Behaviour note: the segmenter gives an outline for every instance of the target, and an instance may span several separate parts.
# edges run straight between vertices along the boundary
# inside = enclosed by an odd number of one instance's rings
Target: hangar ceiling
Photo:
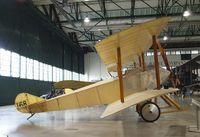
[[[95,43],[114,33],[131,26],[137,25],[137,24],[163,16],[171,16],[172,18],[167,28],[160,34],[159,38],[163,44],[165,42],[165,48],[187,48],[189,47],[194,48],[200,46],[200,0],[32,0],[39,10],[53,22],[56,26],[69,35],[73,42],[78,44],[86,51],[93,51]],[[183,16],[184,11],[188,11],[192,14],[187,17]],[[162,39],[167,35],[167,41]],[[86,18],[88,19],[86,23]]]

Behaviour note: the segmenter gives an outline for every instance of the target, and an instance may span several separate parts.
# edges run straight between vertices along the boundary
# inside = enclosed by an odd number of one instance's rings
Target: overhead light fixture
[[[188,9],[184,11],[183,16],[185,17],[189,17],[191,15],[191,11]]]
[[[168,38],[169,37],[165,36],[163,38],[164,41],[168,40]]]
[[[91,22],[90,21],[89,17],[85,17],[84,20],[85,23]]]

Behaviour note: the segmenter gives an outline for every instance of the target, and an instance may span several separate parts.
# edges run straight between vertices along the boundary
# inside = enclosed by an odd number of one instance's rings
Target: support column
[[[120,98],[122,103],[124,103],[124,94],[123,79],[122,72],[121,57],[121,51],[119,46],[117,49],[117,57],[118,61],[117,65],[118,75],[119,80],[120,92]]]

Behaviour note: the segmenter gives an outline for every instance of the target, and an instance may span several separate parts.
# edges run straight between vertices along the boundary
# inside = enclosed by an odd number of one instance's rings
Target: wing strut
[[[154,61],[156,76],[157,88],[159,91],[160,87],[160,79],[159,66],[158,59],[157,46],[158,48],[156,40],[156,36],[155,35],[152,37],[153,41],[153,45],[154,57]]]
[[[119,46],[117,49],[117,61],[118,59],[117,68],[119,80],[120,92],[120,98],[122,103],[124,103],[124,95],[123,80],[122,71],[121,56],[121,50]]]
[[[156,74],[157,88],[159,91],[160,87],[160,80],[159,69],[158,56],[157,52],[157,48],[159,48],[165,64],[168,70],[171,71],[170,67],[169,66],[167,58],[163,48],[161,47],[160,43],[156,41],[156,36],[154,36],[152,37],[153,41],[153,44],[154,56],[155,70]],[[181,110],[181,108],[179,104],[175,101],[166,95],[162,95],[161,97],[167,104],[171,106],[175,106],[178,110]],[[155,102],[157,102],[157,100],[155,97]],[[171,73],[170,76],[171,77],[172,77]]]
[[[169,65],[167,57],[165,52],[158,39],[157,41],[157,45],[159,49],[164,62],[167,69],[167,70],[171,72],[169,77],[171,81],[174,88],[176,87],[175,84],[174,80],[173,79],[173,74]],[[179,110],[181,110],[181,107],[177,102],[166,95],[161,96],[161,98],[170,106],[174,106]]]
[[[146,71],[146,67],[144,54],[142,51],[142,63],[143,71]]]
[[[160,87],[160,76],[159,69],[158,56],[157,49],[158,45],[157,47],[156,37],[154,34],[152,37],[153,41],[153,45],[154,57],[154,63],[156,76],[157,88],[159,91]],[[157,98],[155,98],[155,103],[157,103]]]
[[[157,41],[157,45],[160,50],[160,52],[164,62],[167,69],[167,70],[171,72],[170,75],[170,77],[169,77],[171,81],[174,88],[176,87],[175,84],[174,80],[173,79],[173,75],[170,67],[168,61],[166,54],[164,50],[159,41],[158,39]]]
[[[143,66],[142,65],[141,61],[141,57],[140,56],[138,57],[139,63],[139,67]]]

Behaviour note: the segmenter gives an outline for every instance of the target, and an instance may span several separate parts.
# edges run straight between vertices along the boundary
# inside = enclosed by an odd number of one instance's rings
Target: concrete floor
[[[123,111],[107,118],[103,119],[99,118],[101,114],[105,108],[105,106],[100,106],[92,108],[87,108],[76,110],[71,110],[45,113],[37,114],[28,121],[26,118],[30,115],[20,113],[12,106],[0,107],[0,137],[200,137],[200,133],[193,133],[187,131],[187,125],[194,125],[196,121],[195,118],[195,111],[194,107],[190,105],[190,99],[186,100],[181,100],[182,104],[190,106],[188,107],[190,108],[186,111],[167,114],[163,114],[158,121],[152,123],[148,123],[144,122],[139,118],[137,113],[135,112],[135,108],[130,108]]]

